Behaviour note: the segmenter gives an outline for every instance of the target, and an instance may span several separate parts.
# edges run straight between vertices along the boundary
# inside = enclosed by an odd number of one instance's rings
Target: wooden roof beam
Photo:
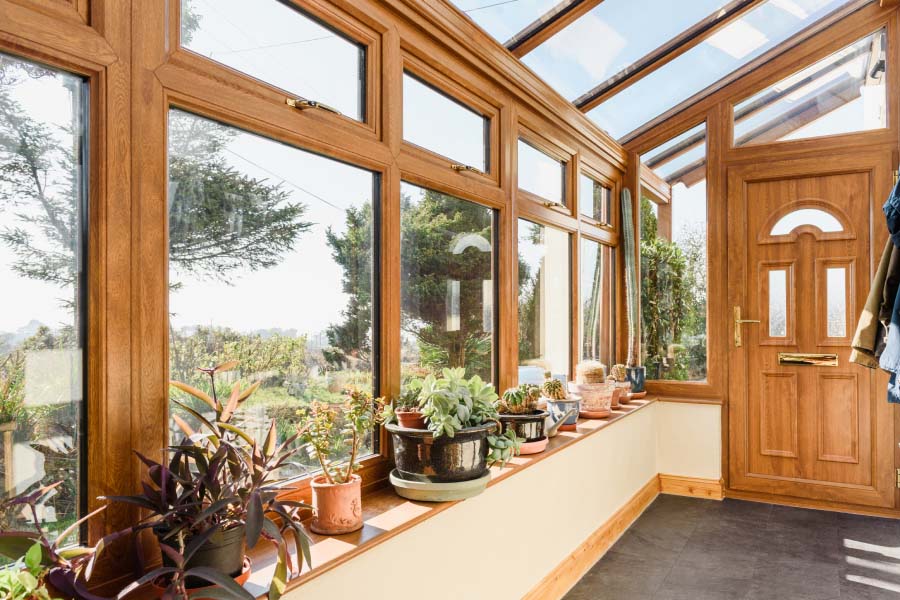
[[[538,46],[604,1],[602,0],[562,0],[559,4],[530,24],[503,45],[515,55],[520,58]]]
[[[900,5],[900,0],[880,0],[880,4],[882,8],[894,8]]]
[[[715,33],[764,2],[766,0],[732,0],[728,4],[622,70],[573,101],[577,107],[584,111],[590,110],[625,88],[645,77],[704,41]]]

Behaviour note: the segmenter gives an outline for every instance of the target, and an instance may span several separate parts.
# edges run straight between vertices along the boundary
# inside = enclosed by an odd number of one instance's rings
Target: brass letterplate
[[[838,367],[838,356],[834,354],[795,353],[778,353],[779,364],[784,365],[802,365],[826,367]]]

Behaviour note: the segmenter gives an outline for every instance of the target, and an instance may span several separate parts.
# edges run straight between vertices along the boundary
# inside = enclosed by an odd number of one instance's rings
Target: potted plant
[[[280,500],[277,474],[300,450],[296,434],[279,443],[275,419],[271,423],[264,440],[260,443],[234,424],[233,418],[239,407],[259,388],[259,382],[246,389],[235,383],[227,400],[221,400],[216,389],[216,375],[235,368],[238,362],[233,361],[201,371],[209,376],[211,394],[183,383],[172,382],[173,386],[187,393],[203,405],[209,417],[180,401],[172,400],[199,424],[196,430],[177,414],[172,417],[186,436],[181,444],[168,448],[168,462],[158,462],[137,454],[148,470],[141,495],[113,496],[109,500],[133,504],[145,510],[147,515],[132,529],[152,529],[160,544],[164,567],[189,572],[207,568],[233,578],[242,576],[245,570],[245,547],[252,548],[262,539],[270,541],[277,548],[277,561],[269,592],[269,598],[278,598],[285,587],[289,571],[293,572],[286,536],[292,536],[305,562],[310,563],[309,540],[301,525],[301,511],[313,508],[300,502]],[[198,587],[209,583],[188,576],[185,585]],[[184,564],[179,566],[178,556],[183,557]]]
[[[646,378],[646,372],[644,367],[640,365],[640,359],[638,331],[638,298],[635,231],[633,204],[631,193],[628,188],[623,188],[621,195],[621,204],[623,221],[625,265],[626,303],[628,338],[628,351],[626,371],[627,378],[632,384],[632,388],[635,393],[643,392]]]
[[[528,384],[523,384],[518,387],[508,389],[497,403],[497,408],[499,415],[499,420],[504,426],[506,430],[512,430],[517,438],[525,439],[518,452],[522,455],[535,454],[543,451],[547,446],[549,441],[544,431],[545,421],[549,413],[538,408],[541,394],[539,386]]]
[[[404,428],[392,423],[390,411],[382,415],[386,420],[386,428],[392,436],[396,468],[390,479],[401,496],[422,500],[444,500],[459,499],[480,493],[486,486],[490,478],[488,467],[496,462],[502,465],[517,453],[521,442],[512,431],[502,431],[495,403],[497,396],[493,387],[476,376],[466,380],[464,368],[443,369],[441,378],[430,375],[414,386],[419,389],[418,405],[425,417],[427,430],[413,430]]]
[[[404,388],[400,396],[395,402],[384,407],[385,412],[383,418],[386,423],[395,419],[400,427],[411,429],[426,429],[425,415],[422,412],[418,404],[419,393],[421,388],[422,380],[416,379],[409,382]]]
[[[103,600],[88,591],[87,583],[99,554],[99,549],[126,532],[106,536],[96,547],[70,546],[70,537],[78,528],[107,507],[100,507],[68,526],[52,539],[45,529],[38,508],[62,482],[61,481],[26,492],[0,502],[0,513],[11,514],[21,510],[34,529],[26,530],[5,530],[0,533],[0,555],[15,562],[0,571],[0,595],[3,599],[46,600],[61,598],[73,598],[77,600]]]
[[[345,391],[346,401],[338,405],[316,402],[312,403],[306,416],[306,423],[299,431],[299,440],[305,444],[310,457],[316,460],[322,468],[322,473],[311,481],[314,512],[310,527],[314,532],[327,535],[337,535],[359,530],[363,525],[361,502],[361,478],[354,473],[360,467],[356,461],[363,438],[372,431],[374,424],[374,408],[372,395],[356,389]],[[332,458],[336,456],[346,456],[346,458]]]
[[[580,417],[592,419],[609,417],[611,413],[611,408],[614,401],[618,407],[618,397],[620,392],[615,385],[606,381],[604,364],[595,361],[584,361],[576,367],[576,381],[569,383],[568,387],[570,392],[578,395],[581,399]]]
[[[545,373],[546,379],[541,388],[542,394],[542,398],[547,404],[548,409],[554,422],[558,421],[561,416],[574,410],[570,416],[564,420],[563,424],[558,428],[562,431],[574,431],[576,428],[580,403],[580,398],[576,396],[570,398],[567,394],[563,382],[555,378],[549,373]]]

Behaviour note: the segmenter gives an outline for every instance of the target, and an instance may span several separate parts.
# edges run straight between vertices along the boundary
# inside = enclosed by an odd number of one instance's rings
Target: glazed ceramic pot
[[[363,523],[361,505],[361,477],[353,474],[349,482],[340,484],[336,483],[328,483],[325,477],[321,475],[314,478],[311,483],[314,515],[309,527],[316,533],[327,535],[338,535],[362,529]]]
[[[231,528],[217,531],[207,540],[203,543],[186,564],[186,568],[207,567],[236,578],[241,575],[243,570],[245,553],[245,526],[243,524]],[[164,540],[167,530],[154,528],[154,532],[157,536],[160,544],[165,544],[177,550],[177,540],[175,536]],[[188,578],[187,582],[190,587],[200,587],[208,585],[206,581],[196,578]],[[175,566],[167,554],[162,552],[162,561],[164,566]]]
[[[580,398],[570,398],[563,400],[554,400],[547,398],[543,398],[545,399],[550,416],[554,423],[558,421],[561,416],[574,409],[574,413],[567,418],[559,428],[562,431],[574,431],[577,425],[578,413],[580,406]]]
[[[525,439],[526,443],[537,441],[545,437],[544,432],[544,427],[545,419],[550,414],[546,411],[536,411],[529,414],[516,415],[512,414],[504,414],[499,417],[500,422],[504,424],[505,430],[513,429],[517,437]]]
[[[401,427],[411,429],[426,429],[425,417],[420,411],[396,411],[395,414]]]
[[[411,481],[445,483],[479,479],[488,473],[487,458],[489,447],[486,435],[497,429],[497,424],[492,422],[480,426],[465,428],[457,432],[452,438],[445,435],[435,437],[431,431],[425,430],[406,429],[390,423],[385,427],[392,437],[396,470],[399,477]]]
[[[642,366],[637,367],[626,367],[626,375],[629,381],[632,385],[631,391],[634,393],[640,393],[644,391],[646,378],[646,369]]]

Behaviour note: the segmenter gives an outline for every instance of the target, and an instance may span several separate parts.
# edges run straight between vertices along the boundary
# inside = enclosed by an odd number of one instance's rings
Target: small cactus
[[[590,360],[579,363],[576,370],[578,382],[586,384],[602,383],[606,380],[605,366],[597,361]]]
[[[617,364],[612,367],[611,372],[611,376],[618,382],[625,382],[627,379],[626,369],[625,365],[621,364]]]
[[[537,386],[524,384],[516,388],[511,388],[505,391],[501,399],[498,403],[497,407],[500,414],[529,414],[535,411],[540,397],[540,388]]]
[[[567,397],[563,384],[559,379],[551,378],[544,382],[542,389],[543,395],[552,400],[563,400]]]

